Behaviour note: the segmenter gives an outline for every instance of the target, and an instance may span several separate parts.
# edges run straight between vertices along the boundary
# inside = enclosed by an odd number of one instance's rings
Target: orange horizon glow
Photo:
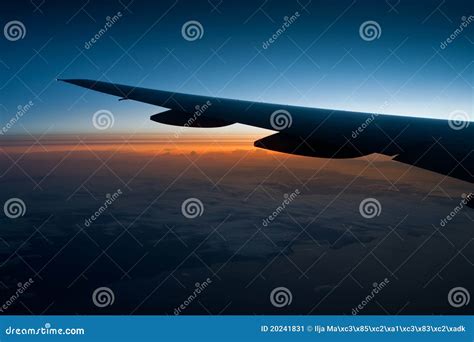
[[[214,136],[188,135],[179,136],[142,134],[130,135],[109,134],[67,135],[49,135],[37,140],[29,136],[15,136],[3,140],[0,150],[6,153],[18,154],[47,153],[98,152],[108,152],[158,155],[209,154],[215,153],[228,155],[239,152],[252,152],[261,155],[275,155],[287,158],[301,158],[305,160],[328,160],[324,158],[317,158],[287,154],[255,147],[253,143],[268,134],[256,136],[252,135]],[[350,159],[333,159],[334,161],[353,160],[368,160],[382,162],[392,160],[388,155],[372,155]]]
[[[114,151],[126,153],[152,154],[161,153],[171,154],[208,153],[214,152],[227,153],[231,153],[237,151],[244,151],[261,150],[253,146],[253,142],[261,138],[261,136],[244,136],[240,135],[232,136],[217,136],[212,138],[207,136],[194,136],[188,135],[181,137],[161,135],[149,135],[145,134],[131,135],[115,135],[53,135],[37,141],[28,136],[18,136],[6,139],[2,143],[1,149],[10,153],[33,153],[66,152],[94,151],[101,152]]]
[[[52,162],[51,166],[66,160],[92,160],[122,162],[129,164],[129,168],[135,167],[134,163],[143,164],[143,160],[150,162],[157,158],[172,171],[178,163],[192,162],[207,170],[235,170],[239,169],[254,170],[268,169],[271,175],[275,169],[288,173],[301,173],[308,172],[307,177],[317,177],[323,171],[382,180],[388,180],[410,184],[416,183],[420,186],[434,184],[441,180],[446,183],[459,182],[453,179],[445,179],[441,175],[392,161],[391,157],[377,154],[351,159],[332,159],[292,155],[254,147],[253,142],[262,136],[234,136],[198,137],[190,136],[176,137],[160,135],[140,135],[132,136],[118,135],[64,135],[46,136],[38,141],[30,137],[2,139],[0,150],[0,158],[8,163],[20,161],[23,163],[34,162],[38,171]]]

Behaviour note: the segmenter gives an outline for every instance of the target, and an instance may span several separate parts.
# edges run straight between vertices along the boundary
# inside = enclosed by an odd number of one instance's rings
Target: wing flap
[[[433,141],[432,145],[418,146],[413,146],[404,152],[397,155],[393,160],[424,169],[428,170],[447,176],[463,180],[474,184],[474,150],[461,152],[454,148],[449,148],[440,141]]]

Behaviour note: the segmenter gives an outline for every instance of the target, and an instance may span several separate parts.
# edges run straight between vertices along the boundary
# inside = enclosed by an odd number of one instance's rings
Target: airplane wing
[[[150,117],[154,121],[173,125],[195,127],[219,127],[237,123],[273,130],[278,132],[255,142],[255,146],[265,149],[299,155],[326,158],[353,158],[375,153],[391,156],[393,160],[425,169],[474,184],[474,125],[469,122],[452,122],[445,120],[354,112],[237,100],[149,89],[105,82],[81,79],[63,79],[62,81],[125,99],[134,100],[170,109]]]

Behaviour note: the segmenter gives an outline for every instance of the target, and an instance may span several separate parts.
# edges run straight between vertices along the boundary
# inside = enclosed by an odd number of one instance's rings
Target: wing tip
[[[104,83],[96,80],[84,79],[66,79],[58,78],[57,81],[63,82],[67,83],[86,88],[90,89],[94,89],[97,85]]]
[[[89,82],[92,80],[82,79],[69,79],[57,78],[56,81],[69,83],[74,84],[80,83],[83,82]]]

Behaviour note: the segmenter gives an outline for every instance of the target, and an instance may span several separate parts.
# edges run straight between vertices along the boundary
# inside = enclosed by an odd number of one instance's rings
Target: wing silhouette
[[[472,183],[474,182],[474,148],[473,143],[474,125],[469,126],[469,122],[464,122],[462,127],[455,126],[447,120],[388,115],[378,115],[374,113],[364,113],[266,103],[220,98],[149,89],[105,82],[81,79],[63,79],[62,81],[125,99],[133,100],[163,107],[170,110],[150,117],[154,121],[173,125],[195,127],[219,127],[237,123],[273,130],[278,132],[255,142],[255,146],[265,149],[299,155],[326,158],[353,158],[375,153],[391,156],[393,160]]]

